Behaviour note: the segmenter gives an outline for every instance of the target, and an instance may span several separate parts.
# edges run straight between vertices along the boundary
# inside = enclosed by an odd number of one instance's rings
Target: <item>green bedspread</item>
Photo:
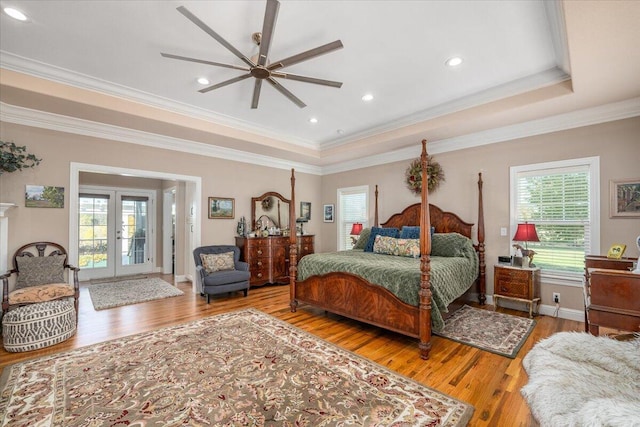
[[[353,273],[372,283],[385,287],[404,302],[414,306],[419,306],[420,270],[420,260],[407,257],[380,254],[358,250],[350,250],[328,253],[310,254],[301,259],[298,265],[298,280],[302,281],[311,276],[337,271]],[[471,240],[459,235],[454,239],[456,243],[455,256],[431,256],[431,274],[430,279],[432,295],[432,326],[435,331],[441,330],[444,325],[441,311],[446,312],[449,304],[464,293],[472,285],[478,274],[479,262]],[[432,253],[448,253],[435,247]]]

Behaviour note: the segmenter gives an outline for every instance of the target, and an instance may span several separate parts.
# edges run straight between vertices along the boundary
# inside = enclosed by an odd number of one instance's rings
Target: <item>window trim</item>
[[[549,170],[552,171],[574,167],[588,167],[590,184],[589,192],[590,198],[590,247],[585,249],[587,253],[600,253],[600,156],[588,157],[547,162],[510,167],[510,179],[509,183],[510,189],[510,231],[509,238],[511,242],[517,228],[516,209],[517,211],[516,178],[519,173]],[[561,273],[554,271],[545,272],[543,268],[540,275],[548,283],[571,286],[582,286],[584,273]]]
[[[342,250],[341,231],[343,225],[342,210],[342,201],[341,196],[346,193],[364,193],[366,198],[365,202],[366,210],[366,217],[364,226],[369,227],[369,214],[370,210],[369,201],[370,200],[369,193],[369,185],[360,185],[357,186],[338,188],[336,194],[336,220],[337,227],[336,228],[337,237],[336,242],[337,242],[336,249],[338,251]]]

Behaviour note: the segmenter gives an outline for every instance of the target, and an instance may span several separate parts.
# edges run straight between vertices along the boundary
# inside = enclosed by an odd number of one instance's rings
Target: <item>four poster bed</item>
[[[369,252],[347,251],[325,254],[306,255],[301,261],[299,278],[297,259],[296,233],[291,233],[290,260],[290,301],[291,311],[295,312],[300,303],[308,304],[353,319],[364,322],[419,339],[420,356],[427,360],[431,347],[432,321],[440,328],[442,324],[441,311],[446,311],[446,306],[476,283],[481,304],[485,304],[484,225],[482,196],[482,177],[479,173],[478,187],[479,197],[477,244],[471,242],[472,224],[463,221],[456,214],[443,211],[435,205],[429,205],[427,185],[422,186],[421,202],[412,205],[392,216],[380,226],[389,229],[414,226],[414,231],[419,232],[419,260],[408,257],[385,255]],[[450,252],[454,241],[453,253],[432,257],[432,242],[447,242]],[[422,182],[427,183],[427,163],[426,140],[422,140]],[[290,217],[295,218],[295,177],[292,169]],[[378,226],[378,193],[376,187],[375,214],[375,225]],[[381,246],[377,246],[383,239],[376,238],[376,253]],[[432,236],[432,226],[436,234]]]

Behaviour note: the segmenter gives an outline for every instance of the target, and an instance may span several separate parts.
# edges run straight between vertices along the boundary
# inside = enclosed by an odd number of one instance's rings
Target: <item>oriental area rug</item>
[[[149,426],[335,426],[340,425],[371,426],[465,426],[474,411],[472,406],[404,377],[368,360],[341,349],[287,323],[254,309],[246,309],[19,363],[5,368],[0,381],[0,423],[18,426],[144,425]]]
[[[468,345],[511,358],[515,358],[518,352],[535,326],[535,320],[487,310],[478,309],[465,305],[445,320],[445,325],[442,331],[434,332],[434,334]]]
[[[110,282],[105,282],[88,286],[89,293],[95,310],[101,310],[121,306],[128,305],[182,295],[184,293],[176,287],[161,279],[153,278],[148,278],[128,280],[122,280]]]

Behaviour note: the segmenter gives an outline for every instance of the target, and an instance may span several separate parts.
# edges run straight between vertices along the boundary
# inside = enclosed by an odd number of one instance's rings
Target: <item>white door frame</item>
[[[162,225],[163,247],[163,274],[171,274],[174,269],[174,264],[175,260],[173,256],[173,252],[174,248],[172,240],[175,236],[174,226],[172,220],[172,208],[175,203],[175,195],[177,190],[176,186],[163,190],[163,218]]]
[[[202,215],[202,177],[168,173],[166,172],[152,171],[82,163],[70,162],[69,204],[69,260],[76,266],[78,261],[78,206],[79,180],[81,172],[100,173],[166,180],[185,181],[188,185],[193,186],[194,191],[187,194],[186,205],[188,209],[193,208],[194,216],[192,237],[184,249],[189,252],[184,255],[187,260],[195,248],[201,245],[201,232],[200,227]],[[193,269],[186,267],[187,279],[191,280],[193,293],[197,292],[194,274],[195,265]]]

